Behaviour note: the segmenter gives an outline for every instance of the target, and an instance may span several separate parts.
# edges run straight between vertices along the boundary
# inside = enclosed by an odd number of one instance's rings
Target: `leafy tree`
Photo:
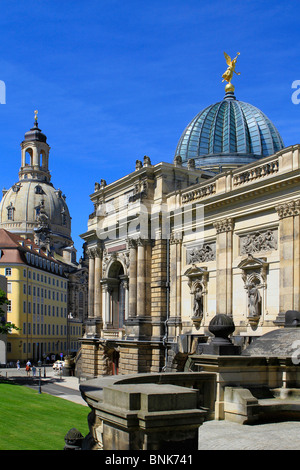
[[[4,314],[5,313],[1,306],[9,303],[6,294],[3,290],[0,289],[0,316],[2,315],[1,319],[0,320],[0,334],[6,334],[10,333],[12,329],[16,330],[20,330],[21,329],[14,324],[6,321]]]

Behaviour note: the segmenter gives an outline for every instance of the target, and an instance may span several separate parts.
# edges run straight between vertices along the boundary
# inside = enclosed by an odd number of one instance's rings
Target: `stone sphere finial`
[[[210,321],[208,330],[216,337],[211,341],[224,342],[224,341],[229,342],[228,336],[234,332],[235,330],[235,326],[233,321],[231,317],[225,314],[218,314]]]

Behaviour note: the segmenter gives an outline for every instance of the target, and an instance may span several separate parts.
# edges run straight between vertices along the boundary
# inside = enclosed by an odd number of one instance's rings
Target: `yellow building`
[[[7,295],[9,302],[7,310],[7,320],[18,326],[20,330],[13,330],[7,339],[7,361],[25,361],[30,358],[34,361],[48,357],[64,355],[70,352],[72,345],[77,342],[82,333],[80,323],[77,329],[71,326],[73,319],[69,317],[67,309],[68,301],[68,280],[64,272],[63,265],[44,250],[29,240],[0,228],[0,248],[1,252],[0,265],[0,274],[7,277]]]

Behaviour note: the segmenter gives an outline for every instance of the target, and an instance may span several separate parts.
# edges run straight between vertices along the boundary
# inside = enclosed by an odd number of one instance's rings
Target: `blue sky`
[[[86,231],[88,216],[93,210],[89,197],[93,190],[95,181],[105,180],[109,183],[133,171],[137,160],[148,154],[154,164],[161,161],[172,162],[177,143],[185,127],[197,113],[207,106],[221,100],[224,95],[224,84],[221,77],[226,68],[223,50],[233,57],[240,52],[236,69],[242,74],[234,79],[237,99],[253,104],[262,110],[277,126],[286,146],[300,143],[300,106],[292,103],[292,82],[300,79],[300,40],[299,25],[300,3],[296,1],[250,1],[152,0],[146,1],[122,0],[42,0],[1,0],[0,31],[0,79],[6,83],[6,104],[0,105],[0,157],[1,161],[0,186],[8,188],[17,181],[21,161],[20,144],[33,122],[35,109],[39,110],[39,126],[46,135],[50,146],[50,167],[53,185],[65,192],[72,219],[72,235],[80,257],[83,240],[78,236]]]

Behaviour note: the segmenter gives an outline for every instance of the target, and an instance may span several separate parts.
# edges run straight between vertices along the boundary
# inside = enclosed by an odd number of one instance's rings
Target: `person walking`
[[[20,370],[20,362],[18,359],[17,364],[17,369]]]
[[[31,366],[31,362],[28,360],[26,364],[26,367],[25,367],[27,374],[27,376],[30,376]]]

